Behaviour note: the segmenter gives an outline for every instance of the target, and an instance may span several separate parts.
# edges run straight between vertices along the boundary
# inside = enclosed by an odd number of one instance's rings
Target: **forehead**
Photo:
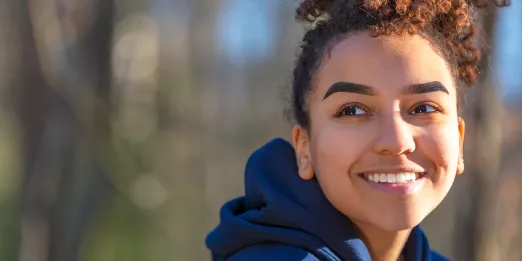
[[[386,37],[372,37],[365,33],[361,33],[347,37],[336,44],[331,49],[330,55],[326,55],[317,76],[317,86],[319,93],[324,92],[333,83],[339,81],[347,81],[372,86],[379,92],[384,93],[398,92],[402,87],[413,84],[435,81],[443,83],[448,89],[451,95],[455,95],[455,89],[452,76],[445,60],[434,50],[429,42],[420,36],[411,36],[398,38]]]

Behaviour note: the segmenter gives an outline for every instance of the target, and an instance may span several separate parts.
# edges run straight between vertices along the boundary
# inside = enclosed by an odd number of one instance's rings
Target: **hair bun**
[[[333,4],[334,4],[335,0],[304,0],[299,6],[296,11],[296,19],[299,21],[314,22],[320,17],[327,13]]]
[[[296,10],[295,18],[299,21],[313,23],[319,18],[327,14],[329,14],[334,4],[345,4],[347,7],[359,5],[363,9],[370,12],[376,12],[385,13],[390,12],[392,8],[398,13],[402,14],[407,12],[411,5],[420,4],[417,2],[424,2],[434,4],[440,13],[447,13],[451,7],[460,1],[445,1],[431,0],[427,1],[405,0],[303,0]],[[473,5],[479,7],[484,7],[491,3],[492,3],[499,7],[509,6],[512,2],[509,0],[463,0],[469,5]]]

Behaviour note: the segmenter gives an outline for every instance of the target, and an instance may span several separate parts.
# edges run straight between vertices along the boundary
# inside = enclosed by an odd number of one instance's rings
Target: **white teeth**
[[[367,174],[366,176],[369,181],[377,183],[403,183],[415,181],[420,175],[421,174],[413,173],[400,173],[396,174],[386,173],[378,173],[376,174]]]

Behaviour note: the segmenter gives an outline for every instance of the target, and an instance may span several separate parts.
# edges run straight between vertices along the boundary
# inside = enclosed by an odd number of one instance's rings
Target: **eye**
[[[347,105],[341,107],[337,112],[335,116],[337,117],[354,116],[362,116],[368,114],[365,110],[360,108],[359,106],[351,104],[347,104]]]
[[[414,114],[412,115],[419,114],[427,114],[435,112],[440,112],[441,110],[441,109],[434,105],[426,104],[422,104],[418,105],[412,110],[410,114]]]

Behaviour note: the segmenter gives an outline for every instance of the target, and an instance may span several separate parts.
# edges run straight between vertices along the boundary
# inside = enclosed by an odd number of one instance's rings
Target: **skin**
[[[317,178],[326,196],[333,206],[355,223],[374,260],[397,260],[412,228],[419,224],[446,196],[454,181],[455,175],[463,173],[462,147],[465,129],[464,121],[458,116],[456,87],[446,61],[434,51],[429,42],[419,35],[398,38],[382,37],[374,38],[365,33],[359,33],[347,37],[336,44],[325,58],[315,77],[314,86],[308,96],[307,108],[310,116],[310,131],[296,124],[292,131],[292,141],[297,156],[300,178],[307,180]],[[407,168],[426,172],[425,181],[419,189],[411,193],[399,195],[387,193],[372,187],[360,174],[385,172],[399,168]],[[339,81],[363,85],[372,95],[341,91],[327,93],[331,86]],[[447,92],[434,88],[418,93],[411,93],[412,85],[438,82]],[[342,111],[345,115],[338,115],[337,111]]]

